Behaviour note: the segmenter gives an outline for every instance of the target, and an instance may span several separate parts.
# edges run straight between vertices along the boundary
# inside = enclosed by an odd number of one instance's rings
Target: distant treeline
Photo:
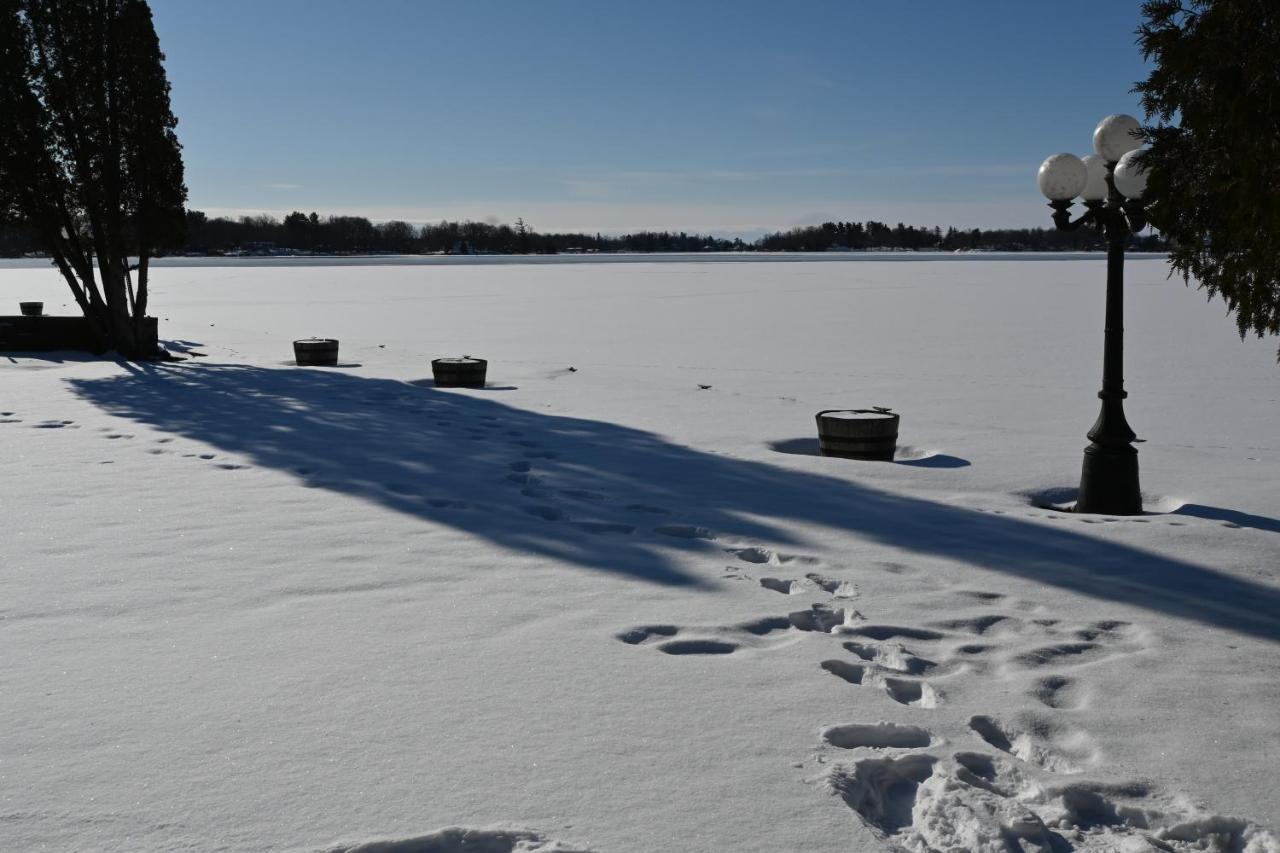
[[[1068,232],[1042,228],[971,230],[924,228],[899,223],[893,227],[881,222],[827,222],[817,226],[803,227],[766,235],[754,244],[757,249],[768,251],[817,251],[891,249],[920,250],[1033,251],[1098,250],[1106,248],[1103,235],[1090,227]],[[1160,251],[1166,248],[1165,238],[1157,233],[1134,237],[1132,249],[1144,251]]]
[[[753,242],[680,232],[650,231],[621,235],[536,232],[519,218],[513,225],[478,222],[444,222],[419,226],[401,221],[374,223],[365,217],[291,213],[282,220],[270,216],[212,217],[194,209],[188,212],[186,243],[172,248],[173,254],[230,254],[549,254],[562,253],[657,252],[930,250],[1050,251],[1104,249],[1102,234],[1088,228],[1066,233],[1052,229],[946,230],[877,222],[831,222],[769,234]],[[0,223],[0,256],[15,257],[41,252],[35,233],[20,224]],[[1158,251],[1167,248],[1161,235],[1148,235],[1134,239],[1134,249]]]
[[[200,211],[188,211],[187,251],[218,253],[238,250],[259,251],[279,250],[333,254],[370,253],[443,253],[466,254],[485,253],[518,254],[598,251],[603,252],[722,251],[750,249],[742,240],[729,240],[685,233],[647,232],[617,236],[578,234],[538,233],[518,218],[513,225],[482,222],[447,222],[417,226],[401,221],[374,223],[365,217],[343,216],[321,217],[317,214],[291,213],[281,221],[269,216],[209,219]]]

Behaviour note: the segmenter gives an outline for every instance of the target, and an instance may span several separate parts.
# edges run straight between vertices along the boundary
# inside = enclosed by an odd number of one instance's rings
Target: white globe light
[[[1134,150],[1122,155],[1115,168],[1114,181],[1117,189],[1125,196],[1130,199],[1140,199],[1145,192],[1147,184],[1147,174],[1140,162],[1140,158],[1144,151],[1140,150]]]
[[[1123,114],[1114,114],[1106,117],[1099,122],[1093,136],[1094,151],[1108,162],[1116,162],[1126,153],[1142,146],[1141,128],[1138,120],[1131,116]]]
[[[1080,195],[1084,201],[1098,201],[1105,200],[1109,194],[1109,188],[1107,184],[1107,165],[1105,159],[1096,154],[1085,156],[1082,161],[1086,168],[1087,177],[1085,186]]]
[[[1085,188],[1087,177],[1086,167],[1082,160],[1073,154],[1061,153],[1047,158],[1039,168],[1037,179],[1040,190],[1049,199],[1055,201],[1072,200]]]

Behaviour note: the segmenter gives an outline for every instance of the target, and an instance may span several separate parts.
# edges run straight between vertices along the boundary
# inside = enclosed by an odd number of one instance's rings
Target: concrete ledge
[[[9,352],[70,350],[99,353],[103,351],[94,339],[88,320],[82,316],[46,316],[32,317],[18,315],[14,316],[0,316],[0,350]],[[158,320],[152,316],[143,320],[143,332],[151,348],[158,347]]]

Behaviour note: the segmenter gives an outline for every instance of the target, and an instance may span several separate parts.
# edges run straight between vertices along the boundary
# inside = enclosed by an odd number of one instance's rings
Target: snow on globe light
[[[1037,181],[1041,192],[1052,201],[1068,201],[1076,197],[1085,188],[1087,177],[1086,167],[1082,160],[1073,154],[1061,153],[1047,158],[1038,169]]]
[[[1107,164],[1104,158],[1096,154],[1092,154],[1081,159],[1086,168],[1086,183],[1079,196],[1085,201],[1103,201],[1109,196],[1109,188],[1107,184]]]
[[[1142,146],[1141,127],[1137,119],[1125,114],[1114,114],[1106,117],[1099,122],[1093,136],[1093,146],[1096,153],[1108,162],[1116,162],[1125,154]]]
[[[1127,199],[1140,199],[1145,192],[1147,184],[1147,176],[1146,169],[1142,166],[1140,158],[1144,151],[1140,149],[1128,152],[1122,156],[1115,167],[1114,180],[1116,187]]]

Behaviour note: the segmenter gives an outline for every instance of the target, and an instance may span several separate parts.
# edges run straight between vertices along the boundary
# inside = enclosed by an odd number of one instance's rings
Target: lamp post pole
[[[1138,122],[1127,115],[1105,117],[1094,133],[1095,155],[1082,160],[1067,154],[1051,156],[1041,167],[1039,178],[1041,189],[1049,199],[1056,228],[1069,232],[1089,223],[1104,234],[1107,244],[1107,261],[1102,390],[1100,414],[1086,436],[1091,440],[1084,454],[1076,512],[1134,516],[1143,512],[1134,432],[1126,420],[1122,402],[1128,396],[1123,385],[1123,282],[1125,251],[1131,236],[1147,225],[1141,198],[1146,178],[1135,156],[1140,145]],[[1073,221],[1070,216],[1072,198],[1082,196],[1087,212]]]
[[[1131,233],[1131,224],[1124,208],[1134,205],[1125,203],[1114,185],[1114,165],[1109,163],[1107,180],[1109,196],[1101,215],[1102,230],[1107,240],[1107,265],[1102,388],[1097,395],[1102,401],[1099,416],[1087,435],[1092,443],[1085,449],[1076,512],[1127,515],[1141,514],[1142,506],[1139,482],[1137,450],[1133,445],[1136,435],[1128,423],[1123,408],[1123,400],[1128,396],[1123,386],[1123,319],[1125,250]]]

